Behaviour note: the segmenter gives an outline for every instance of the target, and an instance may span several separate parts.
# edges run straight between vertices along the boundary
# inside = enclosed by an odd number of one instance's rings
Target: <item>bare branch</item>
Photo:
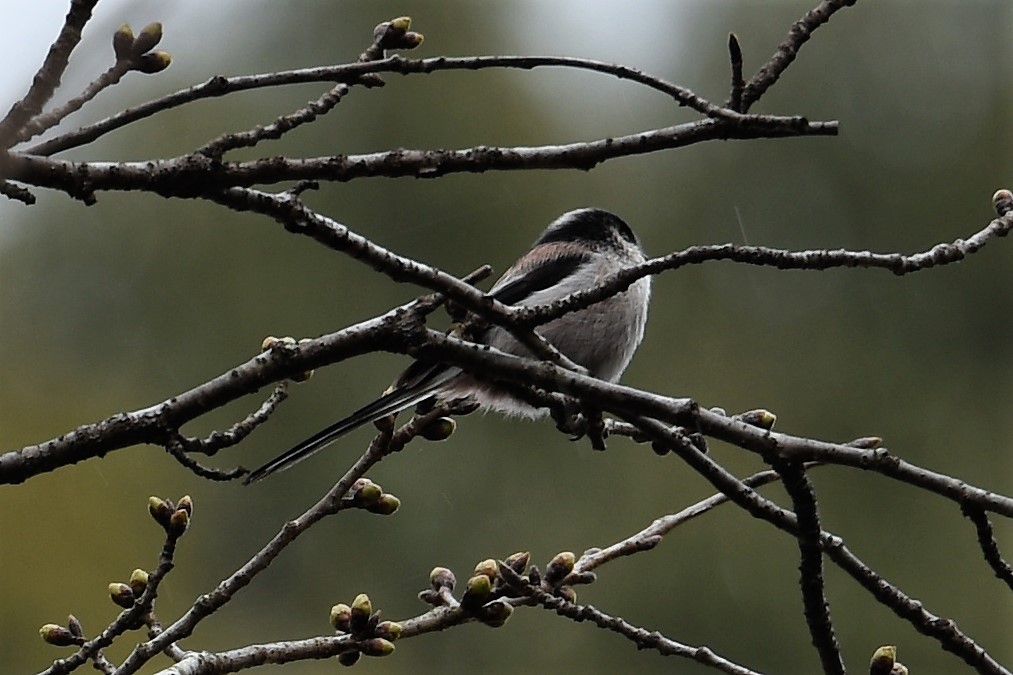
[[[938,641],[943,649],[955,654],[980,673],[991,675],[1011,675],[1008,671],[971,638],[962,632],[953,620],[940,617],[928,612],[921,603],[907,595],[874,571],[847,549],[841,538],[822,530],[819,538],[821,550],[879,601],[911,624],[917,631]],[[799,527],[795,514],[780,507],[755,492],[706,455],[700,452],[682,436],[658,421],[632,414],[627,420],[641,428],[658,441],[665,443],[695,470],[733,501],[752,515],[794,536],[799,536]]]
[[[832,15],[841,9],[854,5],[857,0],[824,0],[818,6],[808,12],[792,26],[787,37],[767,63],[751,78],[744,88],[741,104],[743,112],[748,111],[751,106],[761,98],[770,87],[774,85],[783,73],[795,59],[799,50],[808,41],[815,30],[829,21]]]
[[[844,675],[845,669],[830,615],[829,605],[824,590],[822,555],[819,542],[821,531],[820,520],[815,492],[801,464],[793,461],[774,460],[773,467],[781,476],[785,488],[792,500],[798,528],[796,537],[800,553],[799,570],[805,617],[813,643],[820,657],[823,673],[830,675]]]
[[[995,576],[1007,584],[1013,591],[1013,568],[1003,559],[993,532],[992,525],[984,511],[976,505],[965,504],[961,506],[963,514],[975,525],[978,542],[986,561],[994,572]]]
[[[20,132],[31,118],[40,113],[43,107],[52,97],[59,84],[69,62],[70,54],[81,39],[81,31],[90,18],[93,10],[99,0],[71,0],[71,5],[59,35],[51,46],[43,63],[36,75],[28,92],[23,98],[15,103],[0,123],[0,147],[9,148],[15,143]]]

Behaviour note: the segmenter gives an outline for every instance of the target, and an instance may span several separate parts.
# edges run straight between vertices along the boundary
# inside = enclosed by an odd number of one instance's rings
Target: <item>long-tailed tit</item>
[[[550,303],[577,291],[593,288],[618,270],[643,262],[646,258],[632,229],[620,217],[600,209],[587,208],[568,212],[550,224],[525,255],[506,271],[489,292],[490,296],[508,305],[533,306]],[[391,415],[429,399],[448,400],[471,398],[483,409],[532,418],[544,416],[548,410],[535,408],[488,382],[484,382],[454,366],[415,361],[384,395],[326,428],[252,472],[244,481],[248,484],[294,465],[360,425]],[[539,333],[568,358],[587,369],[590,375],[611,382],[617,381],[630,362],[644,335],[650,292],[650,276],[638,280],[626,290],[579,311],[572,312],[539,327]],[[477,335],[476,341],[514,355],[531,356],[530,352],[501,326],[490,326]]]

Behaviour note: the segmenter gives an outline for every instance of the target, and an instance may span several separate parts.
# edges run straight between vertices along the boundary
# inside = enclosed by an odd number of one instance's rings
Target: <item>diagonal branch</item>
[[[19,132],[31,118],[39,114],[45,105],[52,97],[68,65],[70,54],[80,41],[83,28],[88,21],[98,0],[73,0],[60,33],[52,45],[42,65],[35,75],[33,82],[27,94],[14,104],[0,123],[0,147],[5,149],[11,147]]]

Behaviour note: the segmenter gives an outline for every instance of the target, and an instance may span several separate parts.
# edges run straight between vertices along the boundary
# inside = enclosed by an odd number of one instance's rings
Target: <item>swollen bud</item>
[[[350,610],[350,630],[354,633],[360,633],[365,629],[369,622],[370,616],[373,612],[371,601],[367,594],[361,593],[353,600]]]
[[[1000,217],[1013,210],[1013,192],[1007,189],[1000,189],[994,193],[992,200],[993,206],[996,212]]]
[[[490,580],[494,581],[499,577],[498,565],[496,561],[492,559],[487,559],[477,564],[474,570],[473,574],[479,575],[479,574],[487,576]]]
[[[72,615],[68,615],[68,620],[67,627],[73,636],[79,638],[83,637],[84,633],[82,624],[77,618],[77,617],[71,614]]]
[[[123,608],[131,608],[134,603],[135,597],[130,586],[120,582],[114,582],[109,584],[108,591],[111,599],[114,603]]]
[[[171,54],[165,51],[158,50],[141,55],[137,58],[134,69],[145,74],[153,74],[158,73],[168,68],[172,61]]]
[[[148,24],[144,27],[134,40],[131,49],[131,54],[136,57],[140,57],[148,52],[160,42],[163,33],[162,25],[158,22]]]
[[[189,513],[183,509],[177,509],[171,515],[167,532],[170,536],[178,538],[182,536],[187,530],[189,523]]]
[[[131,57],[131,53],[135,38],[132,28],[124,22],[116,31],[113,36],[113,43],[114,53],[117,61],[121,61]]]
[[[512,605],[501,599],[489,603],[483,607],[479,619],[486,625],[493,628],[498,628],[504,625],[512,614],[514,609]]]
[[[545,580],[550,586],[554,586],[563,580],[573,569],[576,561],[576,557],[574,553],[569,551],[565,551],[558,554],[550,561],[546,569]]]
[[[381,638],[374,638],[363,641],[359,645],[362,654],[373,657],[380,657],[389,655],[394,652],[395,648],[394,644],[388,640]]]
[[[869,671],[869,675],[890,675],[896,660],[896,647],[892,645],[885,645],[876,649],[870,662]]]
[[[40,637],[47,643],[52,645],[61,647],[74,645],[78,641],[68,628],[54,624],[45,624],[39,630]]]
[[[369,512],[381,515],[391,515],[399,509],[400,505],[400,500],[394,495],[385,492],[376,503],[366,507]]]
[[[452,571],[444,567],[436,567],[431,571],[430,578],[430,582],[433,589],[438,590],[445,588],[453,591],[456,585],[456,578]]]
[[[517,552],[507,557],[503,562],[508,567],[518,574],[523,574],[529,563],[530,559],[530,552]]]
[[[176,505],[177,510],[181,509],[187,512],[188,516],[193,516],[193,500],[189,495],[185,495],[180,499]]]
[[[445,440],[453,434],[457,425],[455,420],[449,417],[441,417],[431,421],[420,432],[420,436],[427,440],[436,442]]]
[[[149,512],[155,521],[164,528],[168,528],[170,519],[175,509],[172,503],[154,496],[149,497],[148,508]]]
[[[375,636],[391,641],[396,641],[403,631],[401,624],[391,621],[381,621],[376,627],[374,632]]]
[[[142,595],[148,584],[149,576],[145,570],[139,569],[135,569],[131,574],[128,583],[135,597]]]
[[[340,653],[337,657],[338,662],[343,666],[350,667],[356,664],[362,655],[358,650],[352,650]]]
[[[330,623],[335,630],[342,632],[348,632],[350,628],[351,612],[351,608],[346,604],[340,603],[333,606],[330,611],[329,618]]]
[[[479,574],[471,577],[468,579],[465,592],[461,600],[461,606],[471,611],[475,611],[487,601],[492,592],[492,580],[483,574]]]

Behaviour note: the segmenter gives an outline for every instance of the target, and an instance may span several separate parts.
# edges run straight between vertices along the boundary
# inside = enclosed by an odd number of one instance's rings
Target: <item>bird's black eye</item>
[[[554,221],[535,243],[566,242],[583,241],[604,243],[612,240],[614,231],[623,239],[636,245],[638,241],[630,226],[617,216],[607,211],[600,209],[589,208],[569,212]]]

